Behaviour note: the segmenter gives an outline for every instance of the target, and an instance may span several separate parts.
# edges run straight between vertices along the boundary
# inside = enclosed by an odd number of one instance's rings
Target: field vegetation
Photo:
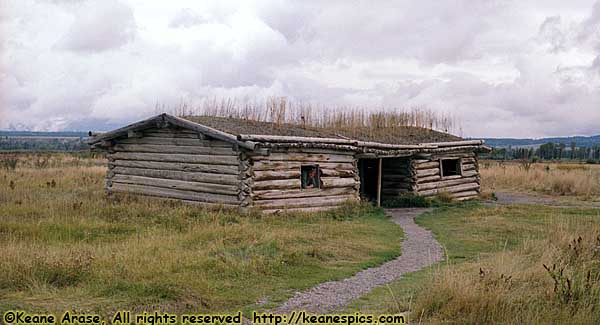
[[[268,308],[297,291],[324,281],[346,277],[363,268],[381,263],[399,255],[402,230],[384,217],[383,212],[368,205],[357,205],[317,215],[291,214],[264,216],[257,214],[242,216],[235,212],[224,210],[204,210],[198,207],[172,202],[124,196],[107,199],[102,188],[105,169],[99,157],[84,157],[62,154],[56,155],[3,156],[16,161],[16,167],[0,168],[0,248],[2,259],[0,266],[0,311],[15,308],[36,311],[62,312],[67,309],[98,312],[108,315],[117,309],[180,311],[234,311],[240,308]]]
[[[599,324],[600,317],[600,209],[556,208],[532,206],[485,207],[478,204],[469,204],[456,207],[445,207],[418,217],[416,222],[431,230],[446,250],[447,260],[437,265],[411,274],[387,286],[379,288],[348,306],[349,311],[361,310],[365,312],[386,313],[410,312],[411,321],[429,323],[492,324],[531,324],[550,323]]]
[[[399,255],[402,231],[386,218],[381,210],[365,205],[355,205],[322,214],[244,215],[221,209],[207,210],[171,201],[150,200],[131,196],[105,197],[102,186],[105,170],[103,158],[94,155],[48,154],[19,155],[3,154],[0,158],[0,311],[17,308],[32,311],[94,311],[108,315],[119,309],[172,311],[228,311],[272,308],[296,292],[324,281],[344,278],[364,268],[376,265]],[[470,202],[458,204],[422,202],[422,198],[412,197],[392,202],[391,206],[417,205],[434,207],[432,211],[416,218],[417,223],[433,232],[446,251],[447,260],[426,269],[405,275],[399,280],[375,290],[352,303],[346,310],[379,313],[409,312],[412,322],[477,324],[486,323],[526,324],[531,323],[600,324],[600,209],[577,207],[577,202],[599,200],[598,166],[571,164],[544,164],[502,163],[481,161],[482,183],[486,191],[512,191],[540,193],[550,197],[570,197],[576,204],[571,207],[549,207],[537,205],[499,206]]]
[[[600,200],[600,165],[569,163],[533,163],[529,161],[514,162],[488,161],[480,161],[480,167],[483,190],[488,192],[501,191],[532,192],[555,196],[569,196],[592,201]]]

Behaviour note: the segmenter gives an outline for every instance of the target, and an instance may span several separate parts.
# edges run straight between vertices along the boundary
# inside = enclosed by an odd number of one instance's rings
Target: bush
[[[432,207],[432,201],[422,196],[411,193],[406,193],[394,198],[385,200],[382,205],[388,208],[399,208],[420,207]]]
[[[6,157],[1,160],[0,161],[0,165],[5,169],[8,171],[13,171],[15,170],[19,160],[17,157]]]

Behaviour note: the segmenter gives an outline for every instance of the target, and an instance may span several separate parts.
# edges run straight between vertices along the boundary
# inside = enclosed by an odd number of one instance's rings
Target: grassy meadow
[[[317,215],[297,214],[263,216],[256,214],[241,216],[230,210],[208,210],[174,202],[123,196],[108,200],[103,193],[104,167],[100,158],[63,154],[23,156],[4,155],[4,166],[0,165],[0,249],[2,256],[0,267],[0,311],[16,308],[31,311],[62,312],[67,309],[99,312],[108,315],[119,309],[172,311],[230,311],[273,306],[295,292],[324,281],[346,277],[362,269],[393,258],[400,253],[401,229],[386,218],[381,210],[363,204]],[[10,159],[17,159],[15,167]]]
[[[243,215],[225,210],[208,210],[171,201],[153,200],[130,196],[106,197],[102,188],[105,168],[99,156],[64,154],[15,156],[0,154],[0,310],[15,309],[62,312],[67,309],[98,312],[108,315],[119,309],[171,311],[225,311],[267,309],[276,306],[295,292],[328,280],[345,278],[364,268],[377,265],[400,254],[402,230],[384,216],[383,211],[367,205],[356,205],[321,214]],[[473,324],[492,323],[522,324],[553,323],[600,324],[600,209],[574,204],[571,208],[533,205],[496,206],[473,202],[442,204],[430,212],[416,218],[417,223],[431,231],[446,250],[447,260],[376,289],[346,307],[349,312],[391,313],[408,312],[412,322]],[[485,191],[508,191],[537,193],[556,198],[567,197],[576,203],[600,200],[600,166],[568,164],[532,164],[484,162],[480,163]]]
[[[554,196],[570,197],[590,201],[600,201],[600,165],[571,163],[548,163],[544,162],[538,163],[492,161],[481,161],[480,166],[483,190],[489,192],[499,191],[530,192]]]
[[[410,317],[414,322],[476,324],[494,323],[509,324],[541,324],[551,323],[598,324],[600,320],[600,209],[570,208],[555,208],[536,206],[520,206],[488,207],[477,204],[467,204],[461,206],[447,207],[416,217],[417,223],[431,230],[446,250],[447,260],[432,267],[410,274],[386,286],[378,288],[352,303],[347,310],[380,313],[410,312]]]

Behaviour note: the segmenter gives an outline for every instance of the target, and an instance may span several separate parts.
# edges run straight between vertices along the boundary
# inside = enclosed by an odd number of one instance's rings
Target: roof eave
[[[126,136],[130,131],[136,131],[154,127],[162,128],[170,124],[175,126],[205,134],[216,139],[222,140],[244,148],[250,150],[255,150],[256,146],[256,143],[251,141],[239,141],[234,135],[211,128],[204,125],[193,122],[164,113],[163,113],[141,121],[137,122],[115,130],[95,135],[90,131],[91,138],[86,142],[91,145],[101,142],[108,141],[122,136]]]

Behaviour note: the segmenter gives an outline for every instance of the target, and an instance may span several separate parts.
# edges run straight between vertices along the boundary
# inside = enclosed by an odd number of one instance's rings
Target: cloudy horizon
[[[459,0],[440,2],[400,1],[225,1],[63,0],[2,0],[0,4],[0,129],[55,130],[104,130],[124,125],[155,114],[157,104],[176,108],[182,101],[197,106],[206,98],[230,98],[260,101],[271,97],[285,97],[292,101],[327,107],[362,107],[375,110],[418,107],[453,116],[461,123],[462,135],[470,137],[534,137],[600,134],[600,1],[473,1]]]

